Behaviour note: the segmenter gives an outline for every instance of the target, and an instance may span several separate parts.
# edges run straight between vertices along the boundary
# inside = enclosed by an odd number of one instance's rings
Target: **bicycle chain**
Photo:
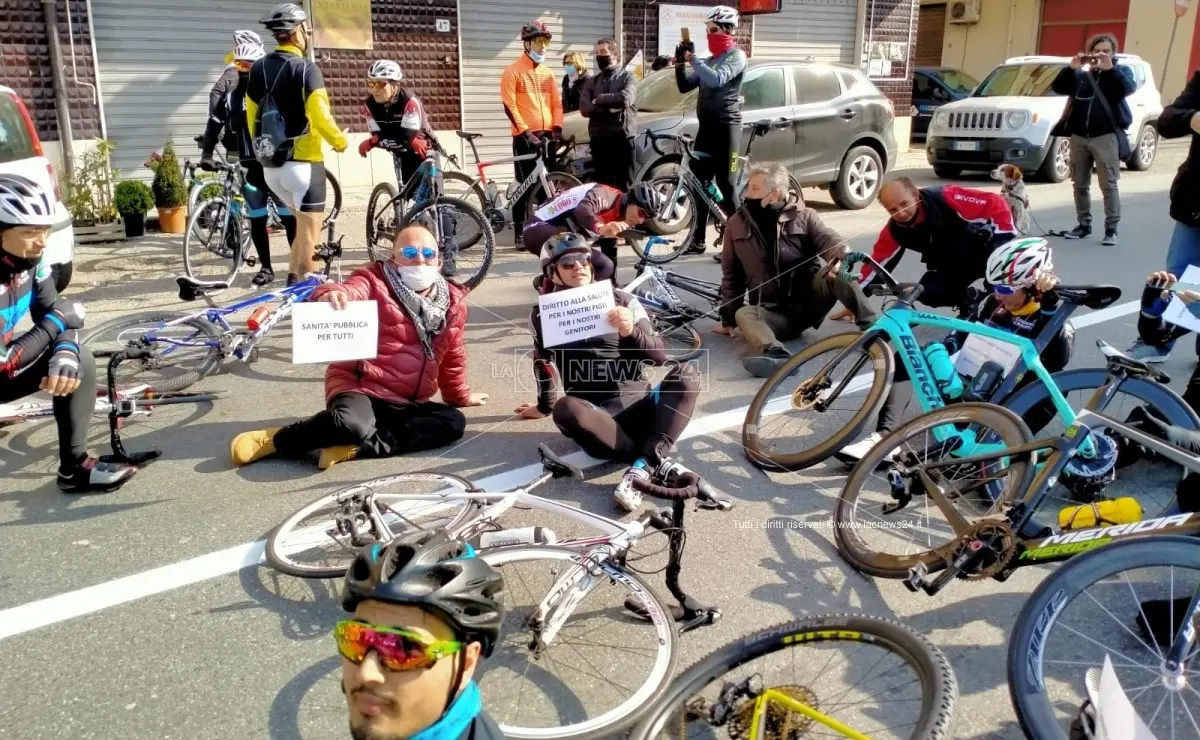
[[[981,580],[993,577],[1005,569],[1016,554],[1016,538],[1008,522],[1001,520],[986,520],[973,523],[965,533],[956,538],[952,545],[950,560],[952,562],[967,552],[972,543],[978,540],[993,543],[989,546],[990,556],[993,561],[982,566],[973,566],[971,570],[963,570],[959,575],[966,580]],[[1000,549],[995,546],[998,541]]]

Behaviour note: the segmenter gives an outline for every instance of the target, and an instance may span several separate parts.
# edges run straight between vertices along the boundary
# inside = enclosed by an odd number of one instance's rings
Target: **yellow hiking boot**
[[[234,437],[230,445],[230,455],[233,466],[241,466],[252,463],[276,453],[273,438],[280,428],[270,428],[241,433]]]
[[[354,445],[341,445],[322,449],[319,456],[318,467],[321,470],[326,470],[339,463],[352,460],[357,457],[358,447]]]

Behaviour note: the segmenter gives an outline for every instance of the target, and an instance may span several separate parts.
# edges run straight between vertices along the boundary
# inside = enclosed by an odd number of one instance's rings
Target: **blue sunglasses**
[[[993,286],[993,292],[1002,296],[1013,296],[1021,288],[999,284]]]
[[[418,254],[427,260],[432,260],[437,258],[438,252],[436,248],[432,247],[425,247],[405,246],[400,249],[400,252],[405,259],[416,259]]]

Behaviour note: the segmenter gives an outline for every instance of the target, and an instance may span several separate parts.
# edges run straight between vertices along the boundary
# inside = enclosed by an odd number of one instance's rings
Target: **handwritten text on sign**
[[[615,307],[611,281],[606,280],[594,284],[539,296],[539,310],[543,342],[543,346],[548,348],[605,335],[617,333],[609,324],[606,315]]]
[[[293,336],[293,364],[334,362],[347,360],[374,359],[377,355],[378,333],[378,309],[375,301],[356,301],[347,303],[343,310],[336,310],[328,302],[300,303],[294,307],[292,318]]]

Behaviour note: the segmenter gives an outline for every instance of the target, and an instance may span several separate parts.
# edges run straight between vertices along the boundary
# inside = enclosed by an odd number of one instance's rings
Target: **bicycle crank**
[[[508,222],[504,212],[496,208],[488,208],[485,214],[494,233],[498,234],[504,230]]]

